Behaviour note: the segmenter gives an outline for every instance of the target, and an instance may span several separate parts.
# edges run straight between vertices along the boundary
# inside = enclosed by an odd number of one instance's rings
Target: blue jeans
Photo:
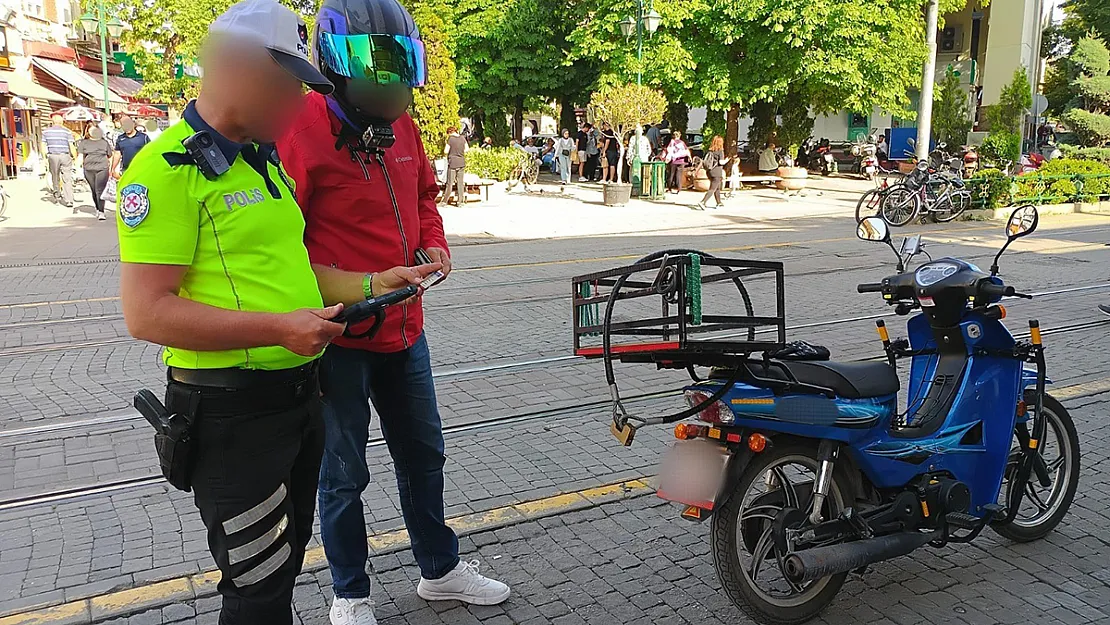
[[[381,421],[381,428],[395,467],[401,506],[415,558],[425,579],[439,579],[455,568],[459,561],[457,536],[444,522],[444,444],[426,340],[423,335],[407,351],[384,354],[329,345],[322,359],[321,382],[324,403],[325,447],[321,468],[319,491],[319,509],[322,541],[332,574],[335,595],[342,598],[362,598],[370,595],[370,580],[366,570],[368,556],[367,533],[361,496],[370,479],[365,457],[370,419],[369,399]]]

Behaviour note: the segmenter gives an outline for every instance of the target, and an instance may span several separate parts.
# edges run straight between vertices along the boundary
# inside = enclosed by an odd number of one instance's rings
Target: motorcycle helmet
[[[396,0],[323,0],[317,15],[314,37],[315,57],[320,70],[335,86],[335,92],[328,96],[329,106],[339,118],[358,133],[372,127],[391,124],[403,114],[412,102],[412,89],[424,86],[427,75],[426,53],[417,26],[408,11]]]

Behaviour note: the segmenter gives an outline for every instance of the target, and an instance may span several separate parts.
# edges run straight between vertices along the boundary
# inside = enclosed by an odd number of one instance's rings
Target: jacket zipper
[[[405,258],[402,265],[407,267],[409,263],[410,254],[397,200],[393,189],[384,158],[382,153],[378,152],[375,156],[377,161],[382,169],[384,178],[392,203],[393,208],[401,239],[403,252]],[[406,303],[401,305],[402,320],[401,321],[401,331],[403,344],[406,349],[410,347],[405,330],[407,319],[408,304]]]

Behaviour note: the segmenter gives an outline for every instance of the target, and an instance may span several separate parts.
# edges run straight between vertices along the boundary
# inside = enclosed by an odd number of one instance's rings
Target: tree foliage
[[[458,88],[464,111],[471,115],[480,112],[489,120],[498,114],[513,110],[517,117],[547,100],[564,100],[574,104],[583,102],[596,76],[596,69],[588,63],[571,65],[567,60],[567,38],[574,24],[566,17],[570,8],[564,0],[458,0],[456,7],[458,30],[456,61],[458,69]]]
[[[1046,75],[1045,92],[1051,110],[1065,109],[1061,117],[1076,134],[1084,145],[1094,147],[1105,145],[1110,139],[1110,116],[1105,114],[1110,111],[1110,52],[1100,39],[1088,36],[1076,41],[1067,57],[1058,60]]]
[[[998,104],[991,106],[986,113],[992,131],[996,130],[1020,134],[1022,122],[1025,114],[1032,107],[1032,93],[1026,68],[1022,66],[1015,70],[1010,82],[1002,89]]]
[[[623,161],[625,146],[625,135],[636,127],[650,121],[660,119],[668,103],[662,93],[646,86],[629,84],[627,85],[607,85],[592,95],[589,106],[591,117],[600,123],[607,123],[611,125],[619,139],[621,160]],[[618,182],[620,182],[620,173],[622,168],[618,167]]]
[[[232,4],[234,0],[113,0],[115,16],[130,26],[121,37],[124,49],[133,54],[137,71],[142,75],[144,85],[141,95],[156,101],[181,105],[198,94],[199,82],[191,76],[177,76],[179,63],[192,64],[207,34],[208,26]],[[281,0],[283,4],[311,18],[315,13],[315,0]]]
[[[969,104],[968,92],[961,84],[959,79],[952,67],[948,66],[945,71],[945,75],[936,94],[934,105],[932,126],[934,135],[938,141],[946,143],[950,146],[959,146],[965,144],[972,124],[969,114]]]
[[[453,60],[448,22],[450,11],[442,2],[416,2],[410,9],[421,34],[427,55],[428,76],[426,85],[421,89],[415,90],[412,114],[419,128],[426,152],[432,159],[440,154],[447,139],[447,128],[459,125],[459,98],[456,88],[456,68]]]

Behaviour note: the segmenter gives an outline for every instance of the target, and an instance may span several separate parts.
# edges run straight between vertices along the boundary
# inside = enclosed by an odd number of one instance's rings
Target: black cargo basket
[[[778,262],[721,258],[688,249],[655,253],[631,265],[573,278],[574,354],[588,358],[604,357],[606,332],[610,357],[626,362],[655,362],[663,366],[720,365],[759,352],[779,350],[786,342],[783,263]]]

